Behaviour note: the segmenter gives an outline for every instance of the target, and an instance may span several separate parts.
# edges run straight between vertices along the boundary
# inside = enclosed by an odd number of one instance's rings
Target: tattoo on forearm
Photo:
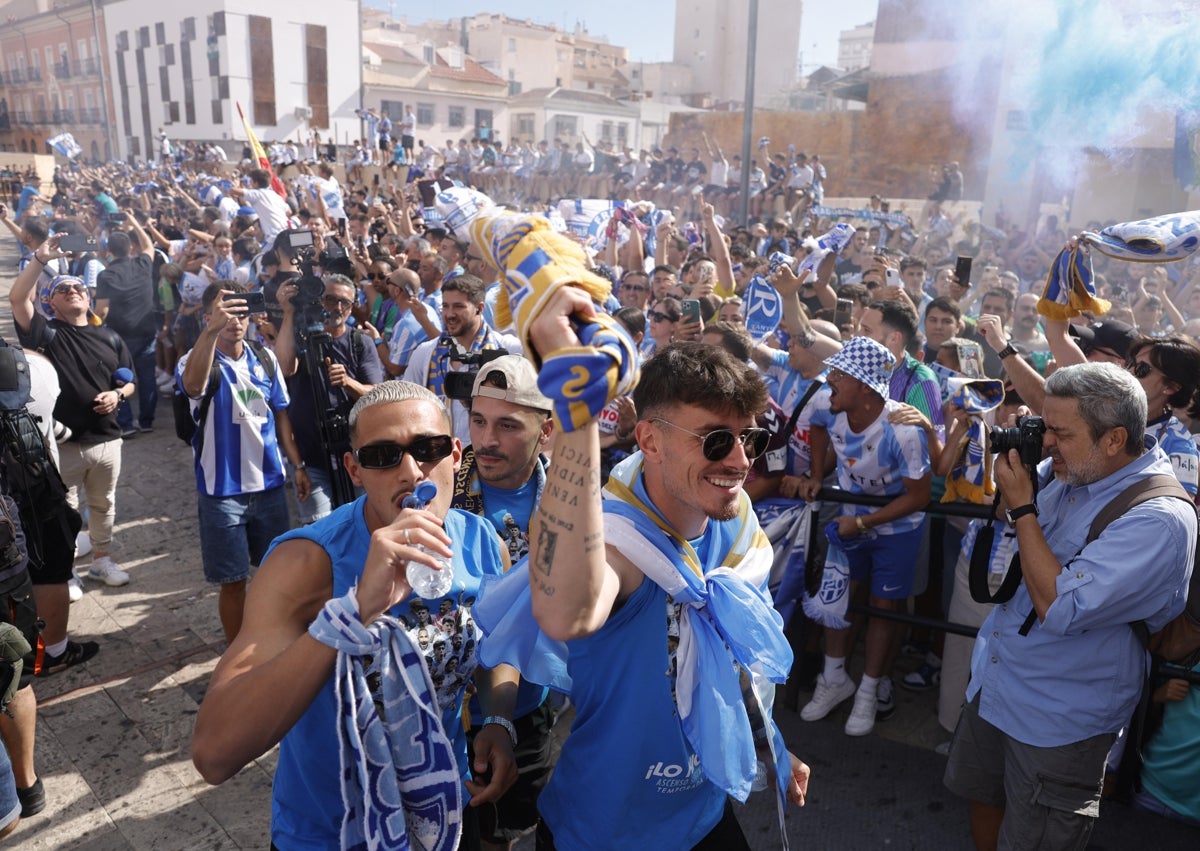
[[[556,590],[554,586],[551,586],[539,579],[536,581],[538,589],[546,596],[550,597],[554,596]]]
[[[585,553],[591,553],[603,547],[603,536],[601,532],[596,532],[584,537],[584,549]]]
[[[550,575],[559,533],[552,531],[545,521],[539,519],[539,533],[536,566],[541,572],[548,576]]]

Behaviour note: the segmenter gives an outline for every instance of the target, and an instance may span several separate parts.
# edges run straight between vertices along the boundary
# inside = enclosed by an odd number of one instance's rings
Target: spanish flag
[[[282,198],[287,199],[286,191],[281,181],[275,173],[265,152],[245,116],[239,102],[235,104],[247,135],[248,140],[254,155],[260,167],[264,169],[271,175],[271,188]]]

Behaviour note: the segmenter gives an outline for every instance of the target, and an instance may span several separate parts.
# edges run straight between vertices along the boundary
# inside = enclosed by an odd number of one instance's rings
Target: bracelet
[[[856,525],[860,533],[864,533],[868,530],[864,523],[861,515],[856,515],[855,518]]]
[[[503,727],[509,735],[512,744],[515,749],[518,742],[518,738],[517,733],[513,724],[509,719],[499,716],[489,716],[484,718],[481,727],[493,724]]]
[[[307,466],[306,462],[302,461],[293,464],[294,469],[299,470],[306,470]]]
[[[47,261],[41,260],[36,254],[32,254],[32,259],[35,260],[41,264],[44,269],[47,265]]]

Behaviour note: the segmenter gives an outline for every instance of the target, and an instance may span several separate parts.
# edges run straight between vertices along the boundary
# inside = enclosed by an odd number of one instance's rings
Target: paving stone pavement
[[[85,581],[86,596],[71,608],[70,635],[100,641],[102,651],[87,664],[38,681],[37,767],[46,785],[48,804],[44,813],[24,821],[7,841],[10,847],[98,851],[268,848],[271,782],[276,759],[273,750],[218,788],[205,784],[191,765],[189,742],[198,706],[224,643],[217,614],[217,594],[202,579],[190,450],[174,436],[168,399],[162,398],[155,431],[126,442],[117,501],[114,557],[131,575],[131,584],[117,589]],[[854,740],[841,733],[848,707],[841,707],[821,722],[805,725],[781,695],[775,712],[790,748],[811,763],[815,774],[808,807],[788,815],[792,847],[924,849],[969,848],[965,806],[940,786],[943,761],[932,749],[949,736],[936,724],[936,693],[898,692],[898,713],[869,736]],[[1197,848],[1198,831],[1106,804],[1090,848]],[[738,813],[753,848],[779,848],[774,805],[758,794]],[[6,298],[15,266],[10,243],[0,244],[0,333],[15,341]],[[901,658],[897,678],[917,666],[919,659]],[[517,851],[533,851],[531,836],[518,842]]]

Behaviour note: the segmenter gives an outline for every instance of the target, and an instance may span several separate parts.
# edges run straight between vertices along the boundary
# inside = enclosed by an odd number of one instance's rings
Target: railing
[[[55,77],[60,80],[75,78],[97,76],[99,72],[99,61],[94,58],[86,58],[86,59],[55,63],[54,70]]]

